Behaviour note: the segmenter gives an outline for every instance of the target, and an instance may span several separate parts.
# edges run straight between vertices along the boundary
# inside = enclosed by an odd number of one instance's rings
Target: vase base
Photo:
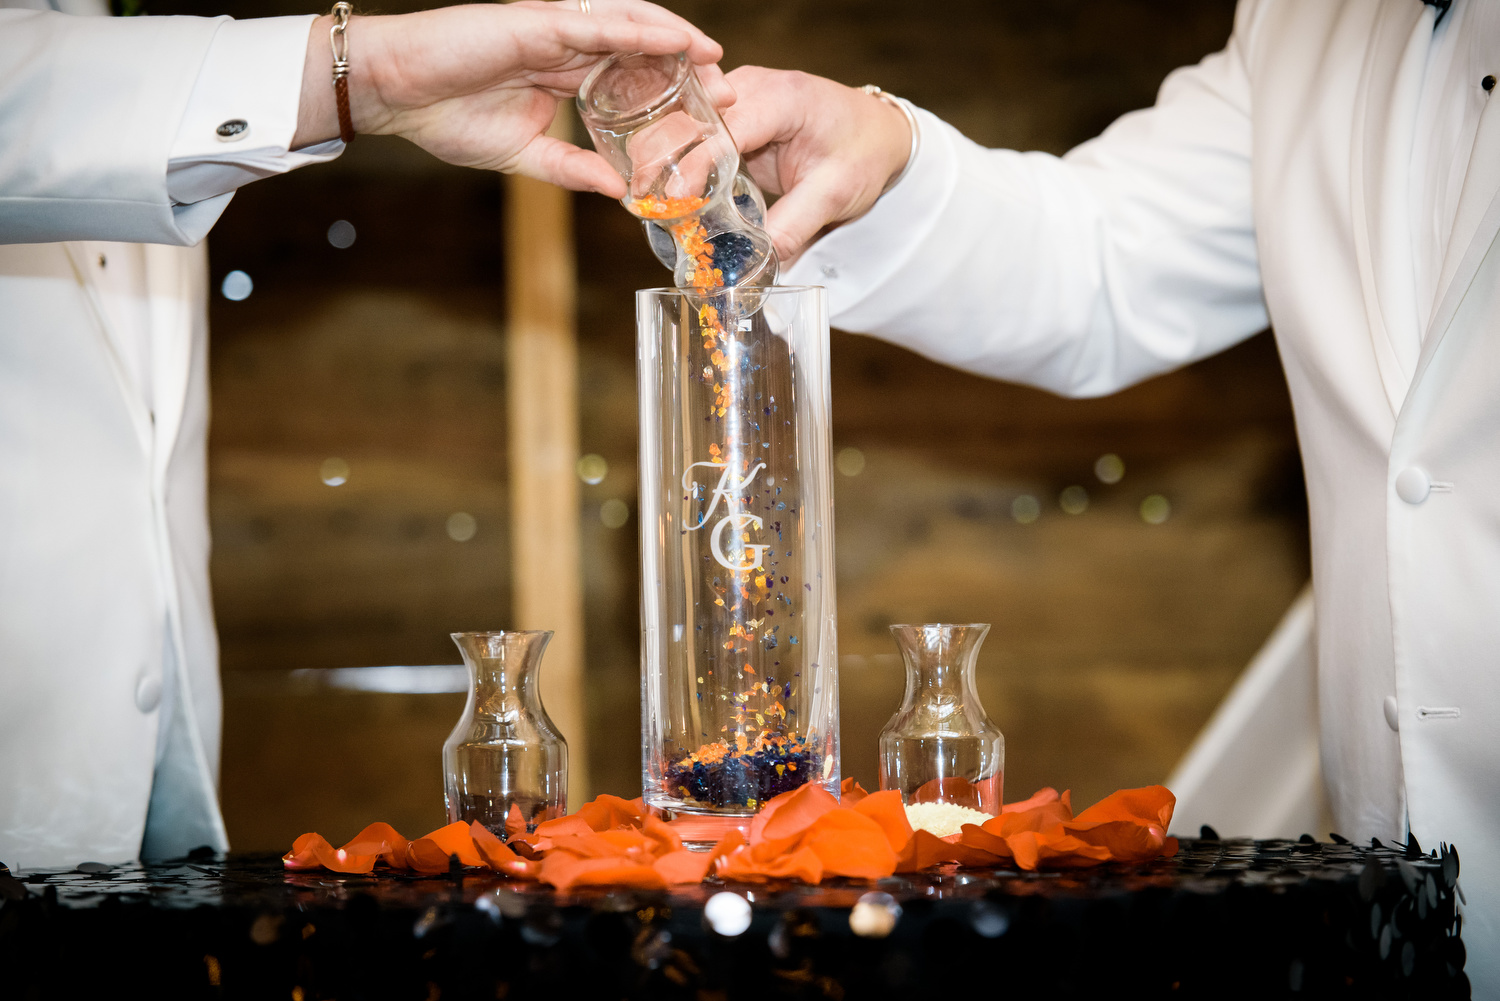
[[[690,851],[703,852],[709,851],[725,836],[735,830],[748,839],[749,827],[754,818],[753,814],[737,815],[707,814],[674,810],[652,806],[650,810],[653,815],[668,823],[681,839],[684,848]]]

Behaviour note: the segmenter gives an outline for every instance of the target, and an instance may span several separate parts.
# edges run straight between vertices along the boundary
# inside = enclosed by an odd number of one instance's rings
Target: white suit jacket
[[[39,11],[0,10],[0,863],[26,867],[133,859],[140,850],[156,769],[189,846],[228,847],[216,800],[221,715],[217,649],[209,590],[205,452],[207,424],[206,256],[202,240],[238,184],[297,163],[263,164],[184,204],[169,193],[169,162],[195,128],[209,160],[218,156],[212,125],[244,107],[231,86],[206,99],[200,80],[213,53],[227,75],[244,78],[241,91],[281,93],[278,129],[252,113],[251,124],[290,143],[307,28],[245,21],[237,45],[224,46],[226,19],[65,17],[46,9],[50,0],[0,0],[0,6],[43,8]],[[143,288],[149,311],[150,407],[115,350],[90,259],[76,239],[147,242]],[[279,30],[281,56],[258,77],[240,72],[257,47],[241,45],[248,33],[262,42]],[[56,0],[74,13],[104,13],[100,0]],[[172,706],[179,711],[157,764],[158,732]],[[204,175],[187,172],[177,183],[204,188]]]
[[[1154,108],[1129,115],[1064,158],[981,148],[923,112],[921,152],[907,177],[865,217],[826,236],[799,260],[787,280],[826,284],[835,325],[892,340],[955,366],[1076,396],[1100,395],[1221,350],[1272,323],[1290,387],[1305,466],[1311,516],[1323,767],[1340,833],[1356,838],[1416,836],[1425,848],[1456,844],[1469,906],[1463,929],[1478,996],[1500,996],[1500,250],[1500,99],[1484,110],[1430,319],[1410,311],[1410,240],[1405,235],[1410,129],[1435,12],[1416,0],[1242,0],[1227,49],[1167,78]],[[1392,345],[1427,319],[1419,361],[1406,371]]]

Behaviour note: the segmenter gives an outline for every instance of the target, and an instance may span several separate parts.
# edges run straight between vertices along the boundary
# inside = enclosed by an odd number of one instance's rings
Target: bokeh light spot
[[[1149,524],[1158,525],[1164,523],[1169,517],[1171,513],[1171,507],[1169,501],[1162,494],[1153,494],[1145,498],[1140,504],[1140,515],[1143,521]]]
[[[576,462],[576,473],[585,484],[596,485],[603,481],[608,474],[608,462],[600,455],[591,453],[583,456]]]
[[[851,910],[849,920],[850,929],[858,936],[868,938],[883,938],[889,936],[894,929],[902,913],[902,908],[890,894],[877,891],[862,895]]]
[[[1015,498],[1011,505],[1011,514],[1014,520],[1021,524],[1029,524],[1037,520],[1041,513],[1041,504],[1034,495],[1024,494]]]
[[[356,230],[352,223],[341,219],[331,224],[327,232],[327,240],[334,247],[340,249],[346,249],[353,245],[357,236]]]
[[[1117,454],[1108,453],[1099,457],[1094,464],[1094,471],[1097,478],[1105,484],[1115,484],[1121,481],[1125,473],[1125,465],[1123,461]]]
[[[241,270],[235,270],[226,274],[221,284],[221,292],[224,297],[232,301],[242,301],[250,296],[254,287],[253,281],[247,273]]]
[[[455,512],[449,516],[446,522],[446,531],[451,540],[458,542],[466,542],[474,538],[477,532],[477,520],[470,514],[466,512]]]
[[[613,498],[604,502],[600,510],[600,520],[607,528],[616,529],[623,527],[629,519],[629,509],[625,502],[617,498]]]
[[[860,449],[849,447],[840,450],[837,454],[835,464],[838,472],[845,476],[852,477],[859,475],[864,469],[866,462],[865,456]]]
[[[345,460],[335,457],[326,458],[320,465],[319,475],[322,482],[327,486],[336,487],[346,483],[350,474],[350,466]]]
[[[1059,505],[1064,512],[1070,515],[1077,515],[1083,513],[1088,508],[1089,500],[1087,492],[1082,486],[1072,485],[1065,488],[1059,496]]]
[[[752,908],[748,901],[738,894],[728,891],[721,891],[710,897],[704,906],[704,918],[713,930],[718,934],[725,937],[736,937],[744,933],[750,926],[752,919]]]

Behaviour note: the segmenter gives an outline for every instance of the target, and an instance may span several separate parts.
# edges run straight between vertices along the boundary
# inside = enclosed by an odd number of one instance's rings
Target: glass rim
[[[677,62],[678,71],[670,85],[660,94],[638,110],[613,114],[602,113],[585,105],[584,95],[607,70],[630,58],[648,55],[641,51],[611,54],[595,66],[580,85],[575,100],[578,112],[585,124],[595,123],[613,126],[630,125],[648,119],[678,98],[694,74],[685,52],[670,54]]]
[[[537,630],[511,629],[509,630],[486,630],[450,632],[450,638],[456,640],[462,637],[475,637],[488,638],[512,636],[516,637],[552,635],[555,630]]]
[[[887,628],[891,630],[902,629],[927,629],[931,628],[956,629],[991,628],[992,623],[971,622],[963,623],[935,622],[927,622],[923,623],[889,623]]]
[[[767,286],[723,286],[706,291],[679,288],[674,286],[637,289],[636,296],[666,297],[670,296],[706,298],[733,293],[765,295],[787,293],[802,293],[813,290],[826,291],[826,286],[811,284],[784,285],[779,284]]]

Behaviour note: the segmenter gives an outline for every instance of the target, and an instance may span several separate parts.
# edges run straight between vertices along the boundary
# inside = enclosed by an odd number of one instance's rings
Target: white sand
[[[980,825],[992,816],[978,810],[948,803],[919,803],[904,806],[909,823],[915,829],[923,829],[939,837],[959,833],[964,824]]]

